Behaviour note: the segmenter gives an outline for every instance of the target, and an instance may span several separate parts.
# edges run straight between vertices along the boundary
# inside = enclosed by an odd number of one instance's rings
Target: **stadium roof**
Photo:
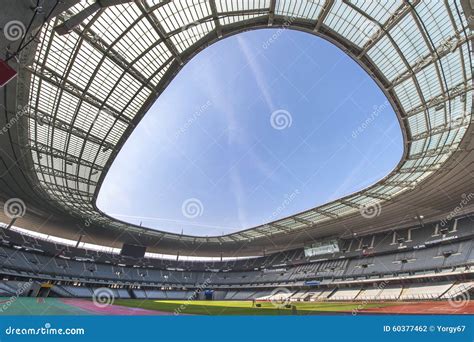
[[[110,243],[117,242],[124,231],[136,240],[174,250],[173,245],[178,243],[183,251],[204,244],[211,246],[206,253],[217,253],[226,247],[247,245],[247,253],[288,243],[288,234],[295,236],[294,243],[302,243],[318,236],[353,232],[404,220],[413,222],[414,216],[430,217],[454,209],[461,199],[460,194],[472,188],[470,145],[472,136],[472,34],[462,6],[456,1],[371,1],[357,0],[295,1],[273,0],[235,1],[230,0],[166,1],[139,0],[134,2],[120,1],[101,1],[111,6],[102,7],[79,2],[43,25],[36,42],[22,51],[18,83],[4,88],[11,102],[6,105],[6,118],[17,115],[18,104],[25,114],[15,134],[10,134],[8,143],[1,139],[2,146],[13,145],[12,162],[5,158],[7,176],[16,180],[10,182],[5,194],[31,200],[32,207],[78,222],[89,222],[88,235],[111,235]],[[101,212],[95,204],[103,180],[115,157],[142,117],[187,61],[201,50],[220,39],[247,30],[269,27],[300,30],[326,39],[340,47],[364,68],[384,92],[397,114],[404,138],[404,155],[395,170],[375,185],[357,193],[287,218],[235,233],[213,237],[197,237],[150,230],[114,219]],[[93,13],[64,35],[59,34],[82,13],[89,10]],[[435,194],[439,184],[455,182],[445,194]],[[16,94],[16,105],[12,105],[11,94]],[[148,242],[139,239],[147,235]]]

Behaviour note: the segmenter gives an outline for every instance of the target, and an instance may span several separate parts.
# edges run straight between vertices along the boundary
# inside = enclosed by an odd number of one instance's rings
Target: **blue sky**
[[[242,33],[223,40],[207,48],[187,64],[172,82],[141,121],[115,160],[102,186],[97,203],[101,210],[119,219],[152,228],[191,235],[210,236],[226,234],[290,215],[328,202],[367,187],[388,174],[400,160],[403,150],[401,131],[395,115],[386,98],[374,82],[357,63],[331,44],[315,36],[295,31],[266,29]]]

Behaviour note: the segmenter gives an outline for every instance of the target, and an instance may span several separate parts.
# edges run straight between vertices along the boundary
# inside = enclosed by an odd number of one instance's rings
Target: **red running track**
[[[360,310],[361,313],[384,314],[449,314],[447,315],[456,314],[474,314],[474,301],[468,301],[457,303],[451,303],[448,301],[434,301],[430,302],[421,302],[403,303],[396,305],[377,308],[369,308]]]
[[[134,308],[115,305],[109,305],[102,307],[97,306],[93,302],[89,300],[79,299],[72,299],[68,298],[66,299],[62,299],[62,302],[68,305],[74,306],[84,310],[88,311],[92,314],[103,315],[126,315],[130,316],[157,315],[173,315],[173,313],[160,311],[150,310],[139,308]]]

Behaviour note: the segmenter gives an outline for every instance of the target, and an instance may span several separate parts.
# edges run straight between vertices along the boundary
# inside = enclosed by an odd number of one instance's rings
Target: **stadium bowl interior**
[[[466,0],[382,2],[351,0],[290,1],[286,0],[202,0],[198,1],[104,0],[97,2],[44,0],[40,11],[27,0],[16,1],[0,15],[3,23],[14,21],[29,29],[23,39],[12,40],[2,35],[0,45],[8,53],[1,72],[14,71],[17,76],[1,87],[0,108],[0,200],[5,210],[0,213],[0,249],[1,295],[10,296],[62,298],[61,304],[75,305],[85,312],[93,310],[77,298],[91,298],[105,288],[121,307],[142,306],[144,312],[174,312],[182,300],[213,300],[220,309],[212,313],[270,313],[284,311],[321,312],[320,302],[335,311],[350,311],[369,300],[380,311],[407,302],[421,303],[418,310],[430,310],[429,301],[441,306],[450,301],[468,298],[473,289],[474,230],[473,123],[472,42],[473,10]],[[119,151],[147,111],[188,61],[212,43],[241,32],[269,27],[302,31],[326,39],[344,51],[369,74],[386,96],[396,114],[403,134],[404,153],[397,167],[379,182],[361,191],[304,212],[238,232],[217,236],[197,236],[176,234],[122,222],[98,210],[96,200],[105,177]],[[453,313],[473,312],[469,299],[462,305],[450,306]],[[147,299],[164,300],[158,307],[148,304]],[[203,313],[197,309],[188,308],[188,313]]]

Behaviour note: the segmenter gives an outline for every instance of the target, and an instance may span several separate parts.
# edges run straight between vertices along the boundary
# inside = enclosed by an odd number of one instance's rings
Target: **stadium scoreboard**
[[[337,239],[332,239],[330,240],[316,242],[304,248],[304,251],[305,257],[310,257],[318,255],[329,254],[341,251],[340,250],[339,243]]]

